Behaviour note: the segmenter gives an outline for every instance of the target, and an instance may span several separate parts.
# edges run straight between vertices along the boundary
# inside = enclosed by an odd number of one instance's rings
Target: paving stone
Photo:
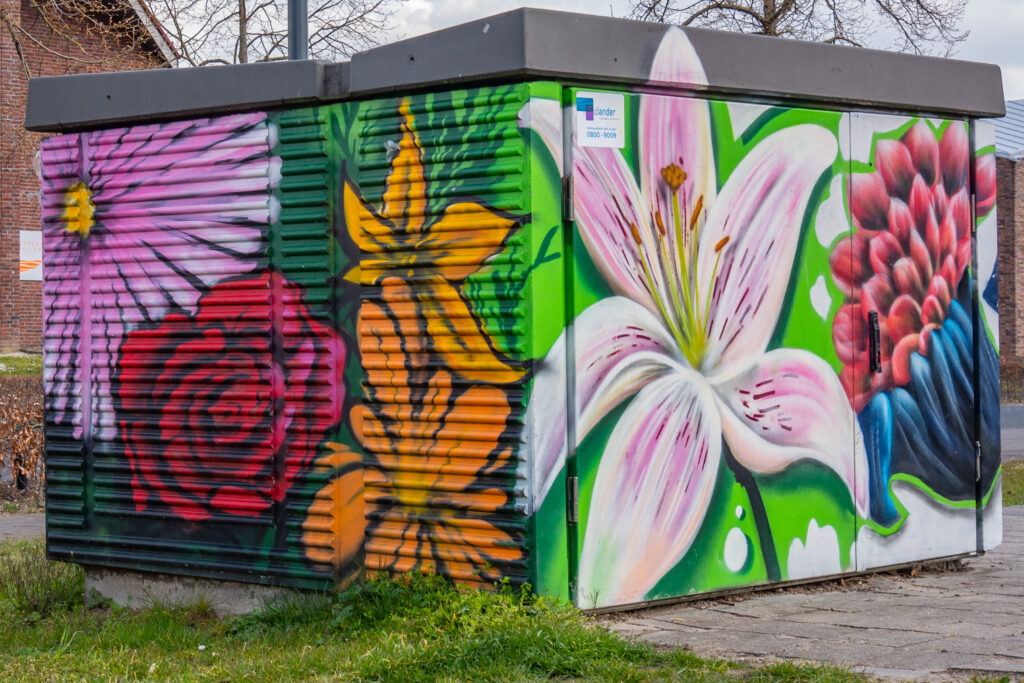
[[[926,680],[931,677],[932,672],[928,671],[918,671],[906,669],[883,668],[872,666],[854,666],[850,668],[854,671],[878,678],[887,679],[897,679],[903,681],[917,681]]]
[[[713,633],[703,632],[692,633],[682,632],[645,633],[639,640],[653,644],[667,646],[684,646],[701,656],[719,657],[725,655],[731,658],[750,656],[755,657],[775,656],[801,639],[782,636],[775,636],[759,634],[744,634],[724,632]]]
[[[929,641],[920,645],[920,649],[932,652],[944,652],[959,653],[971,655],[1000,656],[1006,656],[1024,663],[1024,637],[986,638],[959,636],[950,636]]]
[[[654,631],[659,631],[663,630],[660,625],[653,626],[629,622],[621,622],[608,625],[609,629],[623,636],[636,637]]]
[[[927,652],[904,648],[897,649],[881,649],[872,654],[861,653],[862,658],[867,656],[872,665],[887,668],[901,668],[936,673],[948,670],[952,667],[965,667],[966,661],[965,655],[958,653],[943,653]],[[852,661],[847,660],[847,663],[853,665]]]
[[[708,608],[706,611],[730,614],[740,617],[752,618],[765,618],[770,619],[783,618],[790,615],[799,613],[807,609],[800,605],[791,603],[787,605],[784,601],[772,602],[757,600],[749,600],[734,605],[717,608]],[[687,611],[682,611],[672,617],[679,619],[685,619]]]
[[[798,636],[813,640],[853,643],[860,645],[876,645],[896,647],[924,642],[934,638],[933,634],[887,628],[865,628],[836,623],[826,625],[794,622],[777,622],[768,626],[760,625],[762,633],[774,633]]]
[[[1024,663],[1018,659],[1004,658],[993,658],[977,657],[966,660],[964,664],[956,664],[948,667],[948,671],[982,672],[986,674],[1005,675],[1013,676],[1016,681],[1022,680],[1019,676],[1024,673]]]

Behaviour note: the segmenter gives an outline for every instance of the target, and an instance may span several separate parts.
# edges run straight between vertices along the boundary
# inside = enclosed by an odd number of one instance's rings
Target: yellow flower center
[[[653,221],[656,230],[646,241],[635,224],[629,226],[633,239],[637,243],[645,278],[654,301],[684,356],[694,368],[700,368],[706,349],[705,327],[710,311],[710,304],[722,252],[729,243],[729,236],[724,237],[713,246],[716,257],[713,272],[709,283],[698,282],[698,246],[701,230],[706,219],[703,196],[698,196],[692,208],[686,206],[686,195],[679,192],[688,175],[679,165],[673,163],[660,170],[661,178],[671,191],[672,201],[671,227],[667,226],[660,211],[654,210]],[[702,283],[709,287],[706,292],[699,291]],[[656,246],[656,256],[652,253],[651,246]]]
[[[79,182],[68,189],[64,198],[65,210],[63,216],[65,223],[65,229],[69,232],[78,233],[83,239],[88,237],[90,230],[94,223],[95,205],[92,199],[92,191],[83,183]]]
[[[685,180],[687,175],[679,165],[671,164],[661,169],[661,175],[663,179],[673,192],[677,192]]]

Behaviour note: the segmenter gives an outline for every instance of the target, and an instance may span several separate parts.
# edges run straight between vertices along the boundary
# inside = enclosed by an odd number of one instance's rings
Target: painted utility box
[[[467,584],[530,583],[541,592],[601,608],[977,553],[1000,543],[994,133],[977,118],[1003,114],[999,71],[991,66],[533,10],[520,10],[356,55],[350,64],[292,63],[35,80],[30,91],[28,127],[60,133],[42,145],[48,553],[51,557],[103,567],[321,589],[376,572],[435,571]]]

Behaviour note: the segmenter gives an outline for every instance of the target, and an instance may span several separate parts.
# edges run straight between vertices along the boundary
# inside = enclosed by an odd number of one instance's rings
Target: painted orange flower
[[[355,577],[356,565],[352,562],[359,555],[364,539],[364,491],[361,456],[344,444],[327,442],[328,453],[317,458],[313,470],[327,468],[332,474],[330,480],[317,494],[302,525],[302,538],[307,558],[314,562],[333,566],[336,572],[345,572],[337,577],[343,586]]]
[[[426,178],[423,149],[415,129],[409,101],[399,105],[401,139],[386,178],[379,208],[364,200],[347,180],[344,186],[346,224],[361,250],[360,277],[363,293],[359,329],[365,399],[352,415],[352,424],[368,455],[364,478],[367,516],[366,561],[369,571],[403,572],[415,568],[438,572],[460,581],[490,583],[502,577],[520,575],[525,561],[522,533],[512,524],[513,494],[519,406],[512,401],[523,394],[524,368],[500,350],[463,292],[462,283],[501,251],[519,222],[514,218],[473,202],[455,202],[433,211],[428,200],[434,188]]]

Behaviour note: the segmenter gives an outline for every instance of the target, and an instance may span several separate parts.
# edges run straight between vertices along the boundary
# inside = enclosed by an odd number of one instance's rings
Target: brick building
[[[1006,117],[993,120],[996,130],[998,232],[998,248],[997,279],[999,284],[1000,340],[1000,352],[1003,357],[1024,358],[1024,100],[1006,101]]]
[[[0,353],[41,350],[41,282],[22,280],[19,267],[22,231],[38,231],[40,226],[39,205],[39,184],[32,164],[39,137],[22,129],[29,74],[33,77],[99,71],[167,67],[174,57],[174,49],[143,0],[96,0],[89,16],[75,17],[65,12],[61,24],[39,8],[47,4],[40,0],[0,0],[0,170]],[[26,234],[29,240],[38,234]]]

